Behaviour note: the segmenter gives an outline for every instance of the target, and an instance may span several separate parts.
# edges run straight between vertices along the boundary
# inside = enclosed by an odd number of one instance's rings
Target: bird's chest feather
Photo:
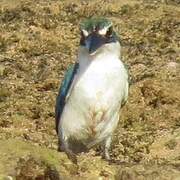
[[[118,61],[114,63],[109,60],[110,61],[106,61],[92,62],[92,63],[84,72],[80,73],[76,83],[72,91],[71,97],[71,101],[75,108],[77,108],[77,111],[80,111],[86,115],[86,118],[91,117],[88,119],[97,119],[97,121],[101,121],[98,119],[103,119],[106,113],[106,115],[115,106],[117,106],[120,101],[120,97],[121,93],[119,92],[121,89],[122,84],[121,81],[121,73],[122,75],[121,68],[121,67]]]
[[[93,62],[84,70],[79,72],[75,81],[69,97],[65,108],[63,114],[61,121],[61,126],[67,134],[72,134],[78,138],[85,137],[86,135],[94,137],[97,136],[97,132],[105,131],[107,125],[110,132],[113,127],[113,123],[111,120],[118,109],[119,109],[121,101],[121,97],[123,96],[122,90],[124,85],[123,84],[125,80],[123,73],[124,73],[124,68],[118,59],[116,62],[106,61]],[[112,124],[110,127],[108,125],[109,123]]]
[[[79,93],[81,93],[80,99],[82,96],[82,99],[86,100],[86,98],[89,102],[90,103],[92,101],[98,102],[106,100],[110,94],[111,93],[115,93],[118,84],[116,83],[119,83],[119,79],[121,71],[120,68],[115,66],[110,63],[105,62],[101,61],[102,62],[92,62],[92,64],[83,72],[79,74],[79,77],[77,82],[75,86],[74,87],[74,94],[78,94],[77,95],[79,98]]]

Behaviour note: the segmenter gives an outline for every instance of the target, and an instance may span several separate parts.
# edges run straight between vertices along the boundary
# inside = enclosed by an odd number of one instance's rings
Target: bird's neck
[[[94,54],[90,55],[86,49],[85,48],[81,48],[79,49],[78,58],[79,65],[80,67],[78,68],[82,69],[86,69],[91,63],[102,62],[102,63],[106,61],[111,61],[112,63],[113,59],[116,60],[119,58],[120,54],[120,46],[116,47],[114,47],[110,46],[112,47],[107,47],[103,49],[103,47],[101,50]]]

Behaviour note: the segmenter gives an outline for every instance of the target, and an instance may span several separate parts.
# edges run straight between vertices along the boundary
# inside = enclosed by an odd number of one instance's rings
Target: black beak
[[[100,34],[93,33],[91,34],[87,37],[87,38],[85,42],[86,47],[89,51],[90,54],[92,54],[99,48],[104,44],[105,44],[105,38],[99,35]]]

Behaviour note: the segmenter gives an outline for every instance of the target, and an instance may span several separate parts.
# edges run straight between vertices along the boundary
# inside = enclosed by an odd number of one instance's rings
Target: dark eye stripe
[[[85,46],[85,38],[81,37],[80,41],[80,45]]]
[[[106,33],[106,37],[111,37],[113,32],[113,30],[112,26],[111,26]]]
[[[81,35],[80,40],[80,45],[84,45],[83,46],[85,45],[85,41],[86,37],[85,38],[84,34],[82,30],[80,30]]]

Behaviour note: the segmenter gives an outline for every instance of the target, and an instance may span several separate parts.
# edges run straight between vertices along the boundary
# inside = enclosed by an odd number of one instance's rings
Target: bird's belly
[[[99,138],[98,142],[102,140],[106,137],[113,131],[116,126],[117,122],[117,118],[114,118],[114,116],[119,110],[123,94],[123,90],[125,85],[124,83],[125,79],[119,78],[120,74],[121,76],[120,72],[114,73],[108,73],[104,71],[99,73],[88,73],[83,76],[76,84],[72,90],[70,98],[68,100],[63,112],[62,117],[60,123],[60,131],[63,131],[66,137],[72,137],[78,140],[83,141],[84,144],[88,144],[95,139]]]
[[[86,111],[91,112],[107,111],[113,108],[114,108],[115,105],[119,104],[124,93],[124,89],[126,81],[125,79],[121,78],[121,71],[115,71],[109,72],[105,70],[100,72],[98,71],[92,72],[90,71],[85,74],[82,76],[74,87],[71,96],[71,100],[69,100],[74,102],[72,103],[77,103],[78,101],[78,107],[83,110],[85,106]]]

